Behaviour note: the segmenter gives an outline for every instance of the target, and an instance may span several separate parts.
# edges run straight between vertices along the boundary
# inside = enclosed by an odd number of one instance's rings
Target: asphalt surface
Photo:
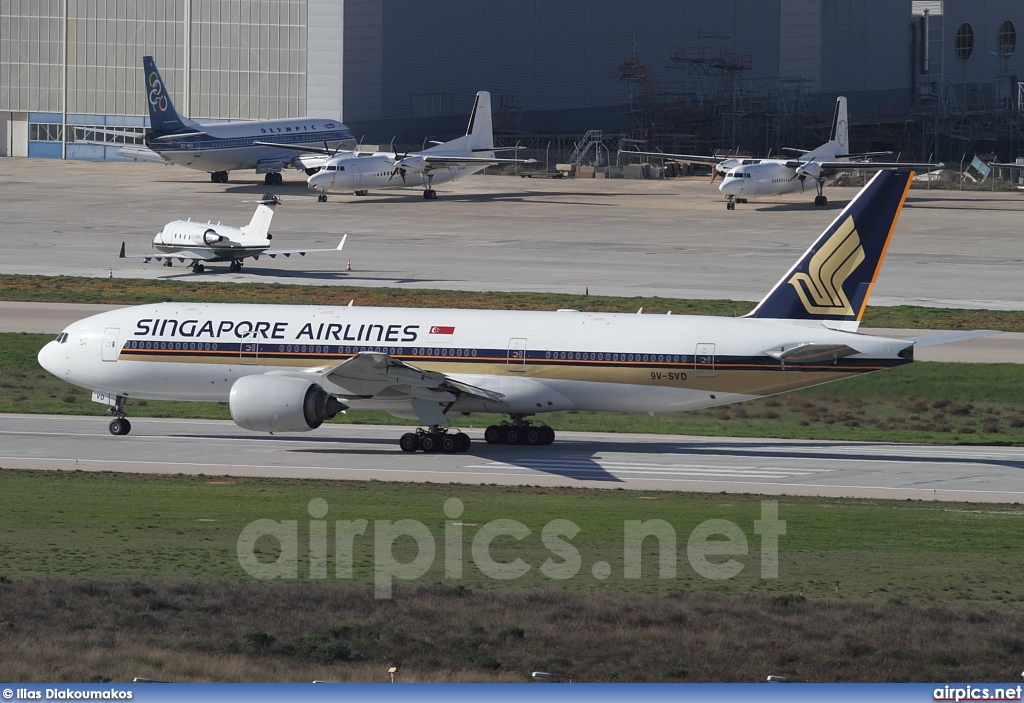
[[[512,176],[474,176],[440,187],[437,201],[425,201],[418,190],[373,191],[366,197],[332,194],[329,203],[318,203],[298,172],[286,172],[284,185],[270,188],[252,174],[233,173],[229,184],[211,184],[207,174],[161,165],[6,158],[0,171],[0,219],[4,224],[0,273],[368,285],[450,289],[532,291],[760,300],[857,191],[853,188],[828,188],[829,207],[813,207],[811,194],[796,194],[740,205],[728,212],[716,187],[705,178],[665,181],[582,179],[525,179]],[[1024,309],[1024,237],[1021,233],[1024,195],[1016,192],[915,191],[911,192],[873,295],[871,304],[913,304],[963,308]],[[343,252],[250,261],[239,275],[213,264],[204,274],[193,274],[177,263],[171,268],[116,257],[123,241],[130,255],[150,252],[153,235],[169,220],[188,218],[241,225],[251,220],[255,199],[269,189],[284,198],[272,225],[275,247],[335,247],[343,233],[351,234]]]
[[[132,434],[118,438],[108,434],[106,418],[0,414],[0,468],[370,480],[689,491],[1009,503],[1024,501],[1024,448],[938,446],[563,432],[550,447],[491,446],[483,442],[481,430],[468,430],[474,444],[468,453],[451,455],[403,454],[396,441],[405,428],[327,425],[310,434],[279,436],[253,434],[225,421],[134,419]]]

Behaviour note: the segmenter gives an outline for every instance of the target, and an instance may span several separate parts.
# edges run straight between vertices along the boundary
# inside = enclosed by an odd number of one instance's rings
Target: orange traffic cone
[[[351,264],[351,260],[348,260],[347,265],[345,270],[347,271],[351,271],[352,269]]]

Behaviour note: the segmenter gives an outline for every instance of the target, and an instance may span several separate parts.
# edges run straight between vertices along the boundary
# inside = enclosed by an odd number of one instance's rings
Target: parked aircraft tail
[[[198,125],[192,121],[179,115],[175,109],[165,83],[152,56],[143,56],[143,62],[146,96],[152,129],[158,132],[176,132],[186,130],[198,130]]]
[[[275,208],[281,201],[276,196],[270,193],[265,193],[262,198],[258,201],[259,204],[250,223],[242,228],[243,235],[247,238],[263,240],[272,238],[268,235]]]
[[[810,152],[806,152],[803,158],[822,157],[827,160],[849,155],[849,134],[847,104],[846,97],[841,96],[837,98],[828,141]]]
[[[479,91],[476,95],[473,109],[471,113],[466,133],[469,143],[469,148],[474,151],[490,149],[494,147],[490,93],[486,91]]]
[[[871,290],[878,274],[914,174],[908,170],[880,170],[748,316],[755,318],[836,321],[842,329],[855,329],[862,318]]]

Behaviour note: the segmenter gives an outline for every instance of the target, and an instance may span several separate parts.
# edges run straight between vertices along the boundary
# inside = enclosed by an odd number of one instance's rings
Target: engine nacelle
[[[810,162],[801,166],[796,169],[796,175],[802,179],[806,177],[817,179],[821,173],[821,167],[819,163],[815,162]]]
[[[219,244],[225,240],[226,238],[212,229],[207,229],[202,236],[202,243],[211,246]]]
[[[316,384],[299,378],[266,374],[245,376],[237,380],[232,386],[229,398],[230,413],[235,423],[245,429],[261,432],[307,431],[318,428],[325,420],[332,418],[347,407]]]

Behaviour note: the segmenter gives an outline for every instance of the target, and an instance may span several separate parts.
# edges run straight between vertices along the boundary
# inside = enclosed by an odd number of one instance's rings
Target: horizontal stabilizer
[[[916,348],[921,348],[935,346],[953,343],[1000,334],[1002,332],[995,330],[972,330],[968,331],[958,331],[913,337],[900,337],[914,343]]]

